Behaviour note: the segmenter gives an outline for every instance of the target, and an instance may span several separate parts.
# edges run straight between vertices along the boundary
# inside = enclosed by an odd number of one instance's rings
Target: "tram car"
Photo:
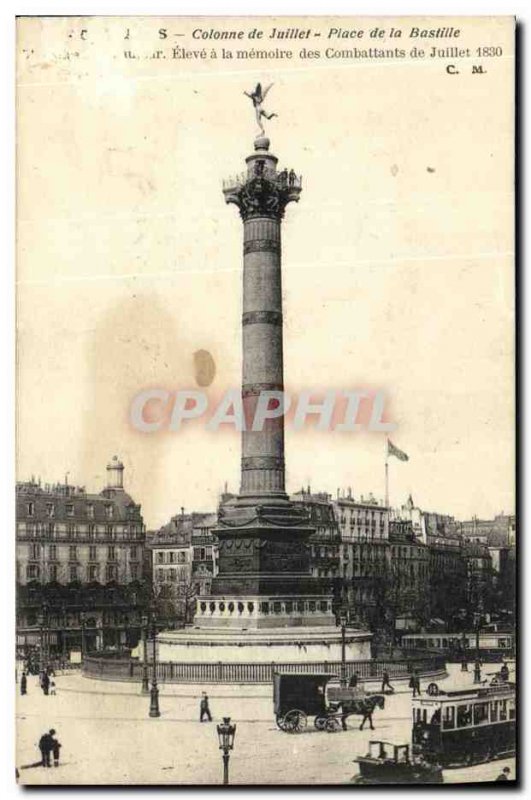
[[[344,704],[348,703],[350,707],[348,713],[357,713],[357,702],[365,702],[366,695],[363,689],[332,686],[327,690],[327,684],[338,676],[325,673],[297,674],[273,673],[273,694],[276,723],[281,730],[287,733],[301,733],[307,726],[309,716],[314,718],[314,726],[318,731],[336,732],[342,728],[342,719],[345,715]]]
[[[369,752],[364,756],[359,756],[355,760],[359,768],[359,774],[352,779],[353,783],[364,785],[387,784],[439,784],[443,782],[442,771],[440,766],[427,763],[421,759],[410,758],[410,748],[408,744],[398,745],[383,741],[371,740],[369,744]]]
[[[447,768],[471,765],[513,756],[515,752],[516,722],[516,708],[515,685],[509,682],[493,686],[443,693],[433,696],[416,698],[412,702],[413,725],[412,734],[413,754],[429,762]]]

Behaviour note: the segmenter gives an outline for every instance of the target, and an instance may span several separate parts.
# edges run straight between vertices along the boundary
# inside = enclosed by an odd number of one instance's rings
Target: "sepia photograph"
[[[367,786],[517,783],[517,552],[515,363],[515,18],[510,16],[95,16],[19,16],[16,25],[16,646],[16,779],[20,786]]]

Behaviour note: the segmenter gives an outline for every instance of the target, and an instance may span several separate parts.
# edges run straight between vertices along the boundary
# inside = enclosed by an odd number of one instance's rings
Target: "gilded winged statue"
[[[244,94],[252,100],[255,111],[256,120],[262,135],[265,135],[264,125],[263,127],[262,117],[268,120],[272,119],[274,117],[279,116],[275,113],[270,113],[266,112],[262,105],[269,91],[273,85],[272,83],[262,89],[261,83],[257,83],[256,87],[252,93],[244,92]]]

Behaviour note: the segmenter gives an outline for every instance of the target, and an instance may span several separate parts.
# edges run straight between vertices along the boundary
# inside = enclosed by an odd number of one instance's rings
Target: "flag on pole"
[[[408,455],[397,447],[387,438],[388,449],[387,447],[387,456],[394,456],[398,459],[402,461],[408,461],[409,459]]]

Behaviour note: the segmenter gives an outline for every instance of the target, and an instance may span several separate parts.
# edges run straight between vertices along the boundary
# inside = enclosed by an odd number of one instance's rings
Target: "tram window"
[[[427,722],[427,710],[425,707],[422,711],[422,721],[425,725]]]
[[[510,703],[509,708],[509,718],[510,720],[514,720],[516,717],[516,709],[514,705]]]
[[[497,701],[491,701],[490,706],[490,721],[493,722],[497,722],[498,720],[498,705]]]
[[[433,713],[430,720],[430,725],[434,726],[438,726],[440,725],[441,717],[441,711],[440,709],[436,709]]]
[[[465,727],[471,723],[471,717],[470,710],[468,706],[463,705],[457,707],[457,728]]]
[[[507,720],[507,701],[505,700],[500,700],[500,710],[499,717],[500,721],[504,721]]]
[[[488,703],[476,703],[473,707],[473,718],[474,724],[478,724],[487,720],[488,720]]]
[[[454,728],[455,722],[455,706],[445,706],[444,710],[443,725],[443,729],[450,729]]]
[[[408,753],[406,748],[396,748],[396,759],[397,763],[407,763],[407,757]]]

